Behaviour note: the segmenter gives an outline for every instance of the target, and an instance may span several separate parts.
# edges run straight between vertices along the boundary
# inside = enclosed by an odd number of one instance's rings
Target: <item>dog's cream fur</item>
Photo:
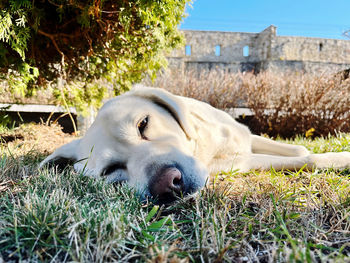
[[[271,167],[277,170],[286,169],[299,169],[305,166],[309,169],[316,168],[350,168],[350,152],[315,154],[310,154],[305,147],[286,144],[251,134],[248,128],[237,122],[226,113],[198,100],[174,95],[166,91],[156,88],[140,87],[108,101],[100,110],[94,122],[83,138],[74,141],[61,147],[43,161],[41,165],[46,163],[63,159],[70,159],[75,161],[74,167],[76,171],[97,177],[103,176],[108,171],[106,176],[109,181],[126,181],[135,188],[148,194],[147,187],[154,171],[165,165],[176,164],[189,179],[185,181],[195,190],[204,185],[208,173],[204,167],[211,173],[230,170],[247,171],[253,169],[269,170]],[[142,135],[138,128],[138,124],[145,116],[149,116],[147,126]]]

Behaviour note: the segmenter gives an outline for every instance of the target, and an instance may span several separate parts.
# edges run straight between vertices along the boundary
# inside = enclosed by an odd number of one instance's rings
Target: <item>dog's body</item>
[[[62,160],[73,160],[75,170],[96,177],[105,176],[109,182],[126,181],[140,192],[142,196],[156,196],[165,202],[170,201],[174,198],[176,193],[191,193],[204,186],[208,174],[207,170],[212,173],[231,170],[247,171],[253,169],[267,170],[273,168],[277,170],[286,169],[299,169],[305,166],[310,169],[315,168],[350,168],[350,152],[315,154],[310,154],[304,147],[281,143],[251,134],[248,128],[237,122],[226,113],[216,109],[205,103],[192,99],[174,95],[161,89],[142,87],[131,91],[108,101],[100,110],[94,122],[83,138],[74,141],[61,147],[43,161],[41,165],[50,162],[62,162]]]

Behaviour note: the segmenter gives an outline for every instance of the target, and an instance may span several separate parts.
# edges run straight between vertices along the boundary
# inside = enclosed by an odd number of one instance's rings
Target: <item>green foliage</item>
[[[79,0],[68,1],[64,0],[38,1],[20,0],[0,0],[0,78],[7,80],[11,88],[12,92],[26,96],[34,95],[37,88],[50,85],[60,89],[56,94],[60,101],[67,100],[68,104],[83,107],[90,104],[97,105],[106,94],[106,86],[96,85],[90,85],[97,80],[103,79],[113,84],[113,90],[116,95],[130,88],[131,84],[140,81],[146,74],[155,79],[156,72],[167,64],[165,54],[181,44],[183,39],[177,27],[184,16],[185,5],[191,0],[161,0],[155,1],[141,0],[127,1],[119,0],[115,1]],[[65,88],[58,88],[55,80],[60,77],[66,80]],[[70,95],[64,98],[66,92]]]

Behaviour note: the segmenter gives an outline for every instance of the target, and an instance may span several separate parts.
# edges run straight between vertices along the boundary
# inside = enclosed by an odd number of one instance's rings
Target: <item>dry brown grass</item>
[[[0,173],[0,194],[12,188],[12,192],[19,192],[18,183],[22,180],[38,173],[37,165],[33,165],[33,163],[38,163],[45,156],[51,153],[60,146],[71,141],[77,137],[62,132],[62,128],[58,125],[54,125],[49,126],[42,124],[24,124],[12,130],[4,130],[0,132],[0,152],[3,159],[7,164]]]
[[[62,132],[62,127],[56,124],[53,124],[49,126],[44,124],[36,124],[33,123],[29,124],[25,124],[11,130],[6,130],[0,133],[0,147],[5,148],[9,151],[16,155],[16,157],[25,155],[31,152],[35,152],[43,155],[51,153],[60,146],[71,141],[76,137],[72,135]]]

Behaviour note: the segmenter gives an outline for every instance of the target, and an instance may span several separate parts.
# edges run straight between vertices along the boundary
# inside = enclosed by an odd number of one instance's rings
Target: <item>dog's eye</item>
[[[144,132],[148,124],[149,118],[149,116],[147,116],[143,118],[137,125],[138,130],[140,134],[143,139],[148,139],[144,136]]]

